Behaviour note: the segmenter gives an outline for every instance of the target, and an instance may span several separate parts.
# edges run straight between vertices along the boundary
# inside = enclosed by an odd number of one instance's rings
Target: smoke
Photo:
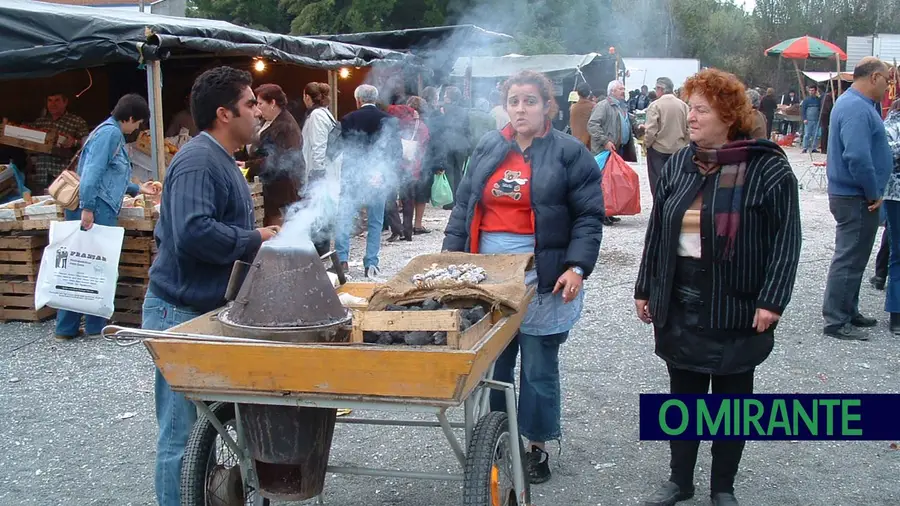
[[[383,205],[385,201],[396,196],[398,188],[403,179],[401,171],[401,156],[402,150],[397,119],[387,118],[379,131],[372,135],[357,132],[345,132],[341,139],[341,153],[325,171],[326,176],[320,179],[312,178],[300,193],[300,199],[286,210],[281,232],[269,243],[271,247],[313,249],[314,243],[352,234],[354,226],[354,218],[359,210],[372,204]]]

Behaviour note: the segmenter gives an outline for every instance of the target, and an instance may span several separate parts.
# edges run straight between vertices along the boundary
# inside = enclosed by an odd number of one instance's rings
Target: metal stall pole
[[[161,63],[157,58],[147,62],[147,81],[149,104],[151,112],[150,119],[151,144],[152,148],[151,152],[152,164],[156,172],[152,179],[162,181],[165,176],[165,165],[166,155],[163,127],[162,104],[162,86]]]

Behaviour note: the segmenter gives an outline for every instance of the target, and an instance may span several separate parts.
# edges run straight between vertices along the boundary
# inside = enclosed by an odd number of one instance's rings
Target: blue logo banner
[[[640,440],[726,440],[730,439],[753,440],[900,440],[900,394],[788,394],[718,395],[640,394]]]

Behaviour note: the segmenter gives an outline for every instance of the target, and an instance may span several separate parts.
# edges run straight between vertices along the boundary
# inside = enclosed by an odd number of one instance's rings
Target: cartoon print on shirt
[[[528,179],[521,178],[522,172],[516,171],[506,170],[502,179],[493,185],[492,191],[492,195],[497,198],[504,196],[509,197],[517,201],[522,198],[521,188],[528,183]]]

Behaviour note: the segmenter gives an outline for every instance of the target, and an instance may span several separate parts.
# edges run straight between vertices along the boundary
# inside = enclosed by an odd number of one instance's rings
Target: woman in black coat
[[[287,97],[280,86],[273,84],[265,84],[258,87],[255,91],[264,122],[256,140],[249,150],[250,158],[246,163],[248,180],[253,181],[254,177],[259,176],[263,185],[263,192],[265,213],[264,226],[282,225],[284,208],[299,200],[299,193],[305,170],[305,165],[302,153],[302,137],[299,125],[287,109]]]
[[[544,442],[561,438],[560,416],[561,404],[558,359],[559,348],[580,316],[583,301],[582,280],[591,274],[599,254],[604,210],[599,167],[584,145],[576,139],[550,127],[552,85],[543,75],[527,70],[509,79],[503,87],[504,102],[512,122],[501,131],[490,132],[483,137],[473,153],[467,173],[459,185],[443,245],[445,250],[485,254],[516,253],[534,253],[536,269],[526,275],[526,283],[537,284],[537,293],[528,308],[518,335],[497,360],[493,379],[511,384],[519,347],[522,352],[518,421],[520,433],[532,443],[526,457],[528,477],[532,483],[543,483],[551,478]],[[491,392],[491,410],[506,411],[503,392]]]
[[[684,93],[689,99],[689,125],[691,144],[673,155],[663,168],[657,188],[634,295],[639,319],[654,326],[657,355],[667,362],[672,394],[707,394],[711,384],[713,394],[752,394],[754,370],[767,358],[774,346],[774,330],[791,297],[800,253],[801,233],[797,181],[784,153],[775,143],[762,139],[747,140],[747,133],[753,125],[753,111],[742,84],[734,75],[708,68],[687,80]],[[693,474],[700,441],[671,441],[671,478],[644,503],[648,506],[670,506],[694,496]],[[719,439],[712,444],[711,495],[714,506],[737,506],[733,485],[745,442]]]

